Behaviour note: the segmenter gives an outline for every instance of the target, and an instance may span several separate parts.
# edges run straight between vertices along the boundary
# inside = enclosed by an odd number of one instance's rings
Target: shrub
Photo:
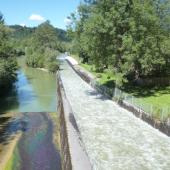
[[[97,74],[96,77],[98,78],[102,78],[102,75],[101,74]]]
[[[54,62],[50,62],[48,65],[48,70],[53,73],[55,73],[58,69],[59,71],[59,63],[58,65],[57,61],[52,61]]]

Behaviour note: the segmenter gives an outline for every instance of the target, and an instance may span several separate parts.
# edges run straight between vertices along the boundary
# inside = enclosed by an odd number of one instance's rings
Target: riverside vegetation
[[[23,164],[22,161],[23,155],[29,155],[30,161],[30,166],[35,166],[40,165],[41,162],[54,169],[61,169],[55,167],[60,166],[60,158],[58,148],[55,144],[59,144],[58,135],[58,124],[56,112],[56,75],[33,68],[45,68],[49,70],[49,72],[55,72],[59,67],[58,63],[56,59],[58,53],[63,52],[68,40],[65,35],[65,31],[55,28],[47,21],[35,28],[23,27],[18,25],[8,26],[5,24],[2,14],[0,20],[0,107],[0,157],[2,158],[0,162],[0,169],[11,169],[19,169],[23,166],[29,166],[29,162],[23,159]],[[50,157],[43,157],[49,151],[44,151],[40,160],[37,153],[37,159],[34,159],[35,165],[33,165],[31,160],[36,154],[29,152],[31,148],[37,146],[37,150],[33,149],[36,152],[44,150],[40,148],[41,144],[43,148],[47,145],[46,149],[54,153],[54,155],[50,153]],[[39,115],[31,112],[43,112],[41,111],[51,112],[55,112],[55,113],[50,113],[45,119],[44,115],[39,114],[40,118],[35,117]],[[29,133],[24,134],[27,129],[29,121],[31,128],[34,128],[29,132],[33,132],[32,137]],[[19,149],[20,141],[27,134],[29,139],[24,139],[25,145],[21,144],[21,150]],[[23,112],[27,112],[30,117],[24,116]],[[44,143],[39,144],[40,137]],[[24,147],[27,151],[20,152]],[[52,127],[52,120],[54,123],[54,130]],[[34,130],[39,128],[36,134]],[[42,117],[44,121],[40,122]],[[41,160],[45,158],[45,162]],[[32,142],[29,142],[30,138]],[[28,142],[29,146],[26,146]],[[47,165],[48,161],[50,165]]]
[[[142,87],[138,85],[139,80],[148,78],[153,79],[156,77],[164,77],[169,79],[170,73],[170,50],[169,46],[170,42],[170,1],[166,0],[146,0],[142,1],[138,0],[125,0],[121,1],[115,0],[96,0],[92,1],[85,1],[81,3],[76,13],[72,13],[68,18],[73,21],[68,27],[68,34],[72,39],[72,44],[68,50],[81,61],[81,65],[86,69],[91,72],[97,77],[100,84],[104,85],[110,88],[119,87],[124,93],[135,96],[138,99],[144,104],[149,104],[153,106],[155,114],[160,118],[160,116],[157,112],[167,107],[168,111],[170,96],[169,86],[159,85]],[[167,116],[169,117],[169,113],[166,111]]]
[[[26,64],[31,67],[36,68],[45,68],[49,70],[51,72],[56,72],[56,71],[59,67],[59,65],[56,59],[57,55],[61,52],[65,52],[65,46],[67,39],[65,35],[64,36],[65,32],[62,30],[57,29],[52,26],[49,21],[46,21],[38,26],[38,27],[33,28],[18,26],[12,26],[10,27],[14,30],[12,36],[12,41],[14,45],[15,43],[16,51],[17,51],[19,55],[25,55],[26,57]]]
[[[11,31],[9,27],[4,24],[4,19],[1,13],[0,16],[0,95],[4,95],[9,90],[12,85],[12,84],[16,79],[16,71],[18,67],[17,66],[16,56],[15,51],[14,49],[10,43],[10,37],[9,39],[10,33]]]
[[[43,68],[47,69],[52,73],[56,72],[59,68],[59,64],[56,59],[59,53],[64,52],[69,40],[68,39],[64,30],[59,29],[52,26],[49,21],[44,22],[37,27],[23,27],[18,25],[14,25],[10,26],[5,25],[4,19],[2,14],[0,14],[0,95],[6,95],[10,90],[14,82],[16,81],[17,77],[18,64],[17,63],[17,57],[21,57],[25,56],[27,66],[35,68]]]
[[[26,48],[26,57],[27,55],[26,61],[27,65],[33,67],[46,68],[51,72],[55,72],[59,67],[56,58],[60,51],[62,52],[62,50],[60,44],[58,43],[57,34],[54,27],[51,25],[50,25],[49,21],[46,21],[46,22],[38,26],[38,27],[32,35],[33,36],[29,39],[28,43],[30,46]]]

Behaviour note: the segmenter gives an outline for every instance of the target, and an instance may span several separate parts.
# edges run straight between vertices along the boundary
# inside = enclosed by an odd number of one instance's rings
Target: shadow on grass
[[[149,87],[145,87],[137,86],[130,84],[124,84],[122,88],[121,88],[123,91],[136,97],[148,97],[153,96],[157,97],[161,95],[168,94],[170,94],[170,86],[161,86]]]
[[[109,80],[107,82],[103,83],[102,84],[102,85],[112,89],[113,88],[114,90],[115,86],[115,80]]]

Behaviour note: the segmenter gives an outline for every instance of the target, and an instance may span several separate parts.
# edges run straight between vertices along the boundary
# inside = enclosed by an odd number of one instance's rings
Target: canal
[[[56,101],[57,103],[56,94],[56,76],[45,71],[40,70],[38,69],[30,68],[25,65],[24,58],[22,58],[18,60],[18,61],[20,68],[17,73],[17,79],[18,79],[10,93],[5,97],[6,98],[1,99],[1,104],[0,111],[1,113],[6,112],[39,112],[43,111],[50,112],[55,112],[56,110]]]
[[[1,163],[6,162],[6,164],[2,169],[9,170],[60,170],[61,168],[60,162],[59,141],[59,125],[58,116],[56,112],[57,104],[56,91],[57,87],[56,79],[56,75],[49,73],[45,70],[29,68],[25,65],[24,58],[20,58],[18,61],[20,68],[17,73],[17,80],[13,87],[11,91],[7,96],[0,100],[0,158],[3,158]]]

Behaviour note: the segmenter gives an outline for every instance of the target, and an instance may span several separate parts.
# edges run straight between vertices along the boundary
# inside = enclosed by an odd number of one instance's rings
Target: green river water
[[[52,112],[56,111],[56,101],[57,103],[56,94],[56,76],[47,72],[37,69],[27,67],[24,63],[24,58],[20,58],[19,61],[20,68],[17,73],[17,77],[18,79],[13,88],[11,93],[0,101],[1,106],[0,108],[0,112],[30,112]]]
[[[20,68],[17,73],[17,80],[12,89],[10,93],[5,97],[0,99],[0,116],[6,115],[6,113],[10,113],[10,115],[15,115],[8,123],[7,127],[4,126],[0,132],[0,143],[2,148],[5,143],[8,143],[10,138],[14,135],[21,131],[22,135],[15,148],[13,154],[11,158],[8,162],[5,170],[60,170],[60,159],[59,148],[54,139],[57,137],[59,130],[55,130],[59,123],[58,118],[56,111],[57,105],[56,89],[57,89],[56,75],[43,71],[39,69],[30,68],[25,65],[25,61],[24,57],[18,60]],[[0,125],[3,125],[7,119],[0,117]]]

